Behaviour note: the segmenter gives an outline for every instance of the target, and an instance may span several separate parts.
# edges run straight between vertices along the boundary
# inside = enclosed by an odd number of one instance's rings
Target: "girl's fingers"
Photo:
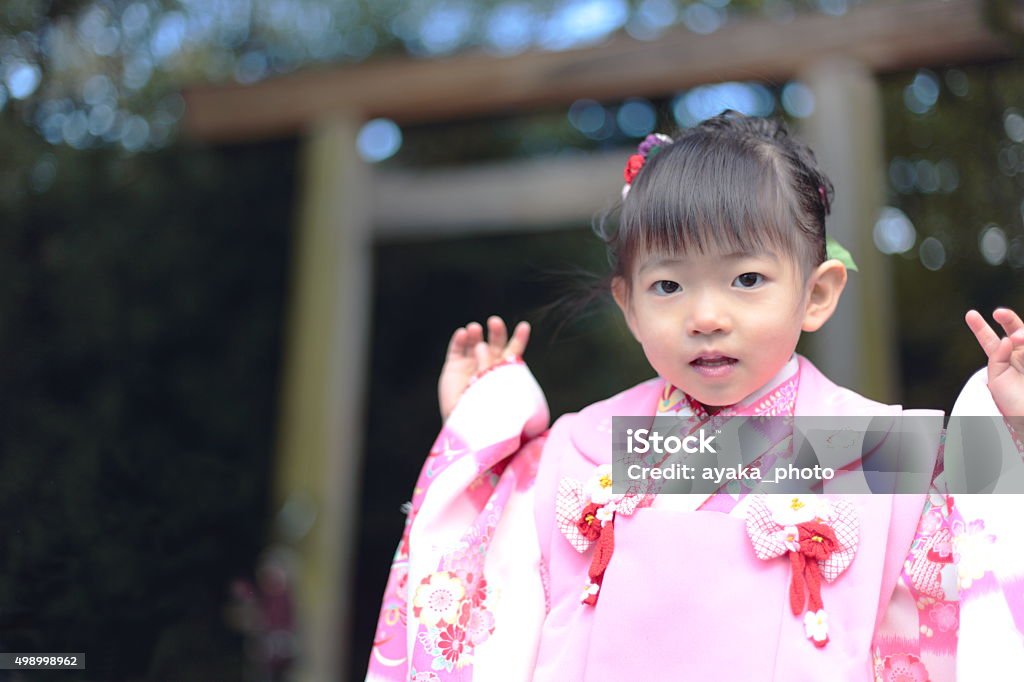
[[[1024,330],[1024,323],[1014,310],[1007,308],[998,308],[993,313],[994,318],[1002,327],[1007,336],[1012,336],[1019,331]]]
[[[466,343],[469,345],[470,351],[479,343],[483,340],[483,327],[477,322],[472,322],[466,325],[467,333],[467,339]]]
[[[1011,345],[1010,358],[1010,364],[1024,375],[1024,329],[1016,331],[1008,337]]]
[[[507,330],[503,320],[497,316],[492,316],[487,319],[488,329],[488,343],[490,350],[494,356],[500,356],[501,351],[506,345],[508,337]]]
[[[994,352],[989,355],[988,374],[990,382],[995,378],[999,376],[1010,367],[1010,361],[1013,348],[1013,342],[1008,338],[1005,337],[1000,339]]]
[[[489,368],[498,358],[511,355],[521,356],[525,350],[528,343],[531,330],[529,323],[524,321],[517,324],[510,340],[504,321],[499,316],[490,316],[487,321],[487,340],[485,340],[483,326],[476,322],[472,322],[455,330],[449,342],[447,353],[449,357],[475,358],[478,371]]]
[[[521,356],[524,352],[528,342],[531,329],[528,322],[523,321],[517,324],[513,333],[513,336],[505,350],[505,355],[512,355]]]
[[[991,328],[981,315],[981,314],[974,310],[970,310],[965,317],[965,321],[975,336],[985,353],[990,358],[997,349],[1000,343],[1000,338]]]
[[[487,343],[480,341],[474,347],[473,351],[477,362],[477,366],[476,370],[479,372],[488,369],[492,363],[492,357]]]
[[[447,353],[448,357],[462,357],[468,354],[470,347],[466,342],[468,334],[464,327],[460,327],[453,333],[448,346]]]

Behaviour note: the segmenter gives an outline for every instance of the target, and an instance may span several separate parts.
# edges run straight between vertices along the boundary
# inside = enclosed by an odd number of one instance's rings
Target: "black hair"
[[[628,284],[636,256],[647,253],[761,252],[767,250],[794,255],[806,275],[826,259],[825,221],[834,192],[832,183],[818,167],[812,150],[790,135],[782,120],[751,117],[730,110],[683,131],[648,157],[620,206],[617,228],[611,229],[614,210],[596,220],[595,231],[607,245],[612,271],[608,279],[622,275]]]

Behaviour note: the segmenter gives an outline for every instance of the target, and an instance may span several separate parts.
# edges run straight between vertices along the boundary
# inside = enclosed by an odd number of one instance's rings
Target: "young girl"
[[[746,495],[749,489],[733,483],[709,495],[622,494],[612,488],[612,416],[673,415],[692,432],[727,417],[782,417],[763,430],[756,463],[786,462],[799,447],[793,417],[931,416],[917,441],[934,461],[940,450],[941,413],[882,405],[832,383],[795,350],[801,332],[818,330],[833,314],[847,278],[845,265],[826,253],[825,221],[833,188],[806,147],[788,136],[780,123],[725,112],[676,137],[649,136],[628,161],[619,229],[606,237],[613,267],[610,291],[658,377],[558,420],[550,429],[544,396],[521,361],[530,327],[520,322],[510,340],[500,318],[488,319],[488,341],[476,322],[454,332],[438,387],[444,425],[414,489],[408,519],[387,586],[367,680],[604,680],[639,679],[832,681],[953,679],[957,599],[943,578],[951,564],[947,531],[959,522],[949,500],[937,494],[857,495]],[[966,320],[989,356],[987,392],[1002,415],[1024,415],[1024,323],[1005,308],[994,315],[1008,336],[1000,339],[973,310]],[[1000,423],[1008,440],[1015,435],[1008,420]]]

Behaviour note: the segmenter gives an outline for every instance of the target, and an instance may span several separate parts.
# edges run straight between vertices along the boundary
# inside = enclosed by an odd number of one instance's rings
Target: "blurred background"
[[[321,680],[362,679],[386,577],[416,474],[438,428],[436,381],[451,330],[494,313],[535,323],[528,358],[556,416],[617,392],[652,374],[609,304],[595,305],[575,318],[545,312],[585,271],[602,272],[607,260],[589,222],[617,199],[624,160],[646,133],[690,126],[725,109],[782,117],[812,145],[837,188],[830,228],[860,264],[835,320],[800,346],[833,378],[880,400],[946,410],[983,357],[962,319],[966,309],[1011,305],[1024,312],[1024,28],[1018,2],[998,0],[3,0],[0,17],[0,652],[85,652],[85,672],[0,672],[0,680]]]

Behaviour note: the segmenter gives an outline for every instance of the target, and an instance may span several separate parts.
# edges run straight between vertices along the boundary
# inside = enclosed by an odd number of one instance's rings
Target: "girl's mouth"
[[[719,356],[715,357],[704,357],[694,360],[690,364],[697,372],[707,377],[718,377],[725,376],[732,372],[734,366],[739,360],[725,356]]]

